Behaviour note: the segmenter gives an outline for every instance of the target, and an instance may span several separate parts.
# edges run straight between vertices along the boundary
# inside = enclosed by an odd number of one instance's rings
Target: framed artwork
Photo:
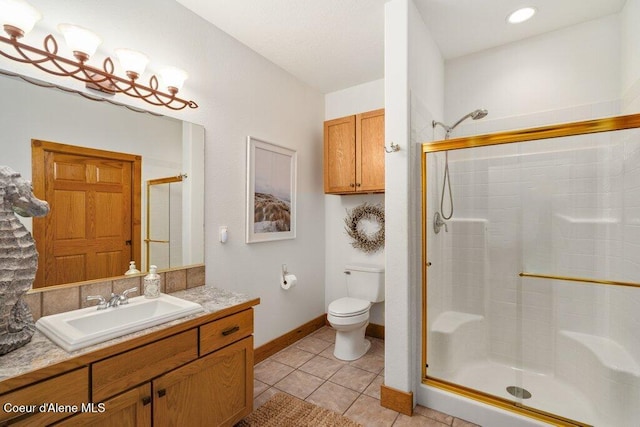
[[[296,179],[297,157],[296,151],[249,136],[247,140],[247,186],[246,243],[252,243],[296,238]]]

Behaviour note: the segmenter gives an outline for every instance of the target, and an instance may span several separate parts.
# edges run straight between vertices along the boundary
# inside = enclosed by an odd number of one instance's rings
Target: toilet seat
[[[356,298],[344,297],[330,303],[328,307],[328,314],[337,317],[354,317],[368,312],[372,303],[368,301]]]

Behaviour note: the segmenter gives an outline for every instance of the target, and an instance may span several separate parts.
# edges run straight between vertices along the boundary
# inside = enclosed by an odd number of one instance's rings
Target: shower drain
[[[506,389],[508,393],[517,398],[526,399],[532,398],[532,394],[530,392],[523,388],[515,386],[510,386],[506,388]]]

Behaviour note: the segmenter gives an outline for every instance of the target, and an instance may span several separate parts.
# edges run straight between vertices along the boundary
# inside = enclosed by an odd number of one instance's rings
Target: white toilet
[[[384,301],[384,267],[366,264],[350,264],[345,267],[345,271],[348,296],[335,300],[329,304],[327,319],[336,332],[334,356],[339,359],[348,361],[355,360],[363,356],[369,349],[371,344],[365,337],[365,331],[369,321],[369,311],[372,303]]]

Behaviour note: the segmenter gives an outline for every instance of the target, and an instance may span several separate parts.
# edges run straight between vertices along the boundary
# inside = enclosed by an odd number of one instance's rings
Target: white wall
[[[384,205],[384,194],[365,194],[363,195],[325,195],[325,309],[333,301],[346,295],[346,284],[343,272],[346,264],[353,262],[384,265],[384,248],[372,254],[367,254],[352,247],[350,237],[346,234],[344,219],[350,210],[364,203]],[[325,99],[325,120],[327,120],[384,108],[384,78],[346,89],[326,94]],[[384,301],[373,305],[370,312],[370,323],[384,326]]]
[[[90,62],[101,63],[104,52],[112,52],[114,48],[125,46],[145,52],[151,57],[150,72],[166,65],[176,65],[186,69],[190,76],[179,95],[197,101],[199,109],[174,112],[164,108],[155,108],[127,97],[118,97],[122,103],[139,106],[205,126],[205,256],[207,285],[243,292],[262,299],[256,310],[255,345],[259,346],[324,313],[324,199],[322,184],[322,125],[324,118],[324,99],[322,95],[178,4],[171,0],[109,1],[60,0],[55,5],[45,0],[30,0],[44,14],[42,25],[51,33],[59,22],[71,22],[91,28],[103,38],[103,49]],[[297,238],[292,240],[248,245],[244,243],[245,227],[246,139],[248,135],[295,149],[298,155]],[[0,67],[82,89],[82,85],[72,83],[70,79],[58,79],[2,58]],[[283,262],[298,276],[299,285],[286,293],[280,289],[278,279]],[[221,224],[229,227],[229,243],[218,243],[218,228]],[[42,34],[37,31],[25,37],[23,41],[40,46]]]
[[[621,14],[621,58],[622,62],[621,87],[621,95],[623,99],[622,108],[622,112],[626,114],[640,111],[640,25],[637,24],[640,19],[640,0],[627,0]]]
[[[585,105],[589,106],[620,99],[620,22],[618,14],[606,17],[481,52],[447,61],[445,84],[445,122],[454,122],[467,113],[478,108],[486,108],[489,112],[487,118],[477,122],[478,130],[484,131],[483,124],[505,117],[521,116]],[[598,116],[599,111],[588,111],[585,118],[579,113],[573,113],[566,119],[573,120]],[[527,127],[526,119],[519,118],[518,127]],[[457,127],[453,136],[459,136],[463,134]]]
[[[416,166],[419,159],[417,141],[422,140],[430,127],[431,118],[442,114],[443,60],[412,0],[392,0],[385,5],[385,64],[386,142],[396,142],[400,147],[400,152],[388,154],[386,158],[386,190],[385,195],[386,217],[386,324],[385,385],[404,391],[415,391],[419,380],[419,370],[416,361],[420,359],[420,348],[418,340],[420,271],[419,266],[420,248],[419,207],[420,175]]]

